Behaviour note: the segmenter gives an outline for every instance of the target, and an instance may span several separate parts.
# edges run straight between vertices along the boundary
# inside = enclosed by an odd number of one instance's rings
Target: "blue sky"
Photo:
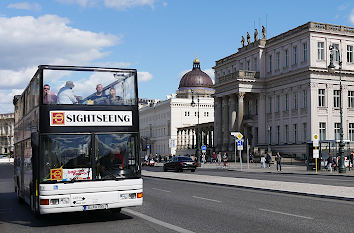
[[[241,36],[249,32],[252,36],[255,25],[260,31],[261,25],[267,25],[267,37],[269,38],[310,21],[314,21],[341,25],[354,26],[354,1],[279,1],[185,0],[46,0],[30,1],[0,0],[0,113],[13,112],[12,96],[21,92],[39,64],[68,65],[107,66],[136,68],[139,73],[139,97],[165,99],[166,95],[173,93],[177,90],[180,78],[184,73],[192,68],[192,61],[197,55],[201,62],[201,68],[213,77],[212,67],[216,60],[236,52],[240,45]]]

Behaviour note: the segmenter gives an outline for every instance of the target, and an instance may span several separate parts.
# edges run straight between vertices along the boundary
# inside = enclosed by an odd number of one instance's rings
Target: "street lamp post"
[[[346,168],[344,164],[344,151],[343,132],[343,115],[342,96],[342,62],[341,55],[339,52],[339,71],[340,83],[339,81],[340,89],[340,97],[339,101],[340,113],[340,132],[339,151],[340,160],[339,167],[339,173],[344,173],[346,172]],[[330,73],[335,73],[335,67],[333,63],[333,52],[334,46],[332,45],[329,46],[330,54],[330,63],[328,67],[329,74]]]
[[[200,148],[199,131],[199,95],[197,95],[197,118],[198,118],[196,132],[196,145],[197,149],[196,147],[197,161],[197,165],[199,168],[201,164],[200,157],[200,151],[199,153]],[[191,91],[192,95],[192,100],[191,105],[193,108],[196,104],[194,101],[194,94],[193,90]]]

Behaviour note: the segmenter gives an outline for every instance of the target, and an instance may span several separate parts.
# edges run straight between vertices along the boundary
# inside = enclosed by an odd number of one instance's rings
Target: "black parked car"
[[[179,172],[185,170],[191,170],[191,172],[195,172],[197,165],[197,163],[190,158],[185,156],[175,156],[177,157],[173,157],[172,160],[165,163],[164,163],[163,167],[163,171],[172,170]]]

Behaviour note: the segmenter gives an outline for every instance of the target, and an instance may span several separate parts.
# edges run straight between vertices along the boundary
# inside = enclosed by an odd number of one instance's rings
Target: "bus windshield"
[[[42,135],[41,140],[41,147],[43,152],[41,171],[41,182],[60,182],[92,180],[115,180],[123,178],[137,178],[137,163],[135,153],[137,153],[136,144],[136,135],[132,134],[113,134],[80,134],[46,135]]]
[[[134,72],[130,72],[105,70],[83,71],[79,72],[71,70],[59,70],[43,69],[43,104],[61,104],[70,105],[74,104],[93,105],[135,105],[137,100],[136,95],[136,85],[134,82]]]

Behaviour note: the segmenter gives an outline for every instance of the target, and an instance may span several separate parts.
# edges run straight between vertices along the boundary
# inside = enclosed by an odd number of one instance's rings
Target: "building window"
[[[354,108],[354,91],[348,91],[348,107],[350,108]]]
[[[276,55],[277,65],[277,70],[280,70],[280,55],[279,51]]]
[[[272,98],[270,95],[268,98],[268,102],[269,106],[268,104],[269,107],[268,112],[271,113],[272,111]]]
[[[254,58],[254,71],[257,71],[257,58]]]
[[[258,99],[256,99],[255,102],[255,112],[257,116],[258,114]]]
[[[319,125],[319,132],[320,140],[323,141],[321,140],[326,140],[326,123],[324,122],[320,122]]]
[[[307,108],[307,90],[303,90],[303,108]]]
[[[339,140],[340,138],[340,123],[334,123],[334,128],[335,140]]]
[[[293,46],[293,52],[294,60],[294,64],[297,64],[298,62],[297,47],[296,45],[294,48]]]
[[[296,91],[294,94],[294,100],[293,105],[294,103],[293,108],[294,109],[298,109],[298,100],[297,96],[298,98],[297,93]]]
[[[247,64],[247,70],[250,71],[250,61],[248,59]]]
[[[280,142],[280,126],[277,126],[277,143],[279,146]]]
[[[348,63],[352,63],[353,61],[353,46],[349,45],[347,45],[347,61]]]
[[[279,112],[280,110],[280,97],[278,94],[276,97],[276,112]]]
[[[318,60],[324,60],[324,42],[318,42]]]
[[[197,112],[195,112],[195,116],[197,116]]]
[[[294,124],[294,142],[296,145],[297,141],[297,124]]]
[[[288,63],[289,65],[288,60],[289,60],[288,57],[288,51],[286,48],[285,53],[285,67],[288,67]]]
[[[307,61],[307,55],[308,57],[307,52],[308,54],[307,47],[307,43],[305,43],[307,42],[303,43],[303,60],[304,62]]]
[[[285,125],[285,143],[288,143],[289,141],[289,132],[288,125]]]
[[[354,141],[354,123],[349,123],[349,139],[350,141]]]
[[[272,72],[272,55],[270,55],[269,58],[269,72]]]
[[[325,107],[325,89],[319,89],[318,91],[319,103],[318,102],[319,106],[320,107]]]
[[[288,94],[285,94],[285,109],[287,112],[289,108],[287,107],[289,107],[288,104]]]
[[[339,60],[339,55],[340,57],[339,52],[339,44],[333,44],[334,56],[334,60],[338,62]]]
[[[303,141],[306,142],[307,138],[307,123],[303,123]]]
[[[334,98],[334,106],[335,108],[339,108],[340,106],[340,90],[334,90],[334,96],[333,94]]]
[[[272,127],[269,127],[269,143],[271,146],[272,142]]]

